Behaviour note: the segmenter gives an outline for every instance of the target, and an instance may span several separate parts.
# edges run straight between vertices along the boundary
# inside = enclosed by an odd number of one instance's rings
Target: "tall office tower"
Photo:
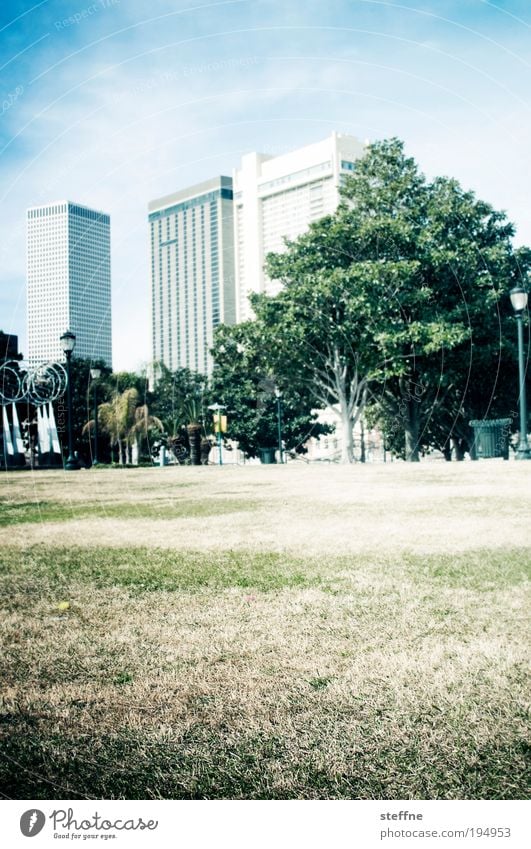
[[[152,348],[153,360],[163,362],[171,371],[182,366],[205,374],[210,372],[212,364],[209,350],[212,346],[214,330],[219,323],[233,324],[235,319],[233,205],[232,178],[220,176],[149,203],[152,293]]]
[[[102,361],[112,367],[110,237],[110,219],[108,215],[68,201],[58,202],[30,208],[27,212],[27,231],[28,359],[32,363],[64,359],[59,337],[69,328],[76,336],[75,356]]]
[[[251,313],[248,297],[250,292],[263,292],[273,295],[279,291],[279,283],[268,279],[263,270],[266,254],[285,250],[283,238],[294,239],[305,231],[310,223],[335,210],[339,201],[339,189],[343,176],[352,171],[354,161],[364,154],[364,145],[352,136],[334,133],[326,139],[277,157],[254,153],[243,156],[240,168],[234,171],[235,236],[235,261],[237,301],[237,320],[242,321],[250,317]]]

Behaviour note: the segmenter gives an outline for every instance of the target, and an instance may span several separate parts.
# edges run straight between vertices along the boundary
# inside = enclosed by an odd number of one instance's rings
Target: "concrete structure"
[[[75,356],[96,360],[102,360],[111,368],[112,363],[110,232],[110,217],[104,213],[67,201],[58,201],[47,205],[32,207],[27,212],[27,271],[28,361],[32,363],[64,359],[59,337],[69,328],[76,336]]]
[[[203,373],[209,373],[212,366],[209,350],[212,346],[214,331],[219,323],[233,324],[236,318],[235,303],[233,209],[232,178],[220,176],[149,203],[149,214],[152,298],[152,355],[154,361],[162,361],[171,371],[181,366]]]
[[[242,321],[252,316],[247,296],[252,292],[263,292],[274,295],[279,291],[279,282],[269,280],[262,270],[267,253],[284,251],[284,237],[293,239],[302,234],[312,222],[335,210],[339,201],[339,189],[342,177],[352,171],[354,161],[364,153],[364,145],[352,136],[334,133],[324,140],[277,157],[254,153],[243,156],[240,168],[234,171],[235,261],[237,300],[237,320]]]

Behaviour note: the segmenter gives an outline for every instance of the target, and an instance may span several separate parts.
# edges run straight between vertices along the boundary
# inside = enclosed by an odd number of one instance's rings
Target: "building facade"
[[[59,337],[69,328],[76,336],[75,355],[92,360],[103,360],[107,366],[112,367],[110,219],[107,214],[67,201],[59,201],[54,203],[33,207],[27,211],[27,276],[28,360],[33,363],[64,359]]]
[[[284,238],[294,239],[307,230],[310,223],[334,211],[339,203],[339,190],[342,180],[353,168],[354,161],[364,154],[364,145],[354,137],[335,133],[324,140],[276,157],[255,153],[243,156],[240,166],[234,173],[235,258],[237,321],[243,321],[250,317],[251,313],[248,297],[251,292],[264,292],[272,296],[279,292],[279,283],[268,279],[263,270],[265,259],[269,252],[280,252],[284,250]]]
[[[235,303],[233,208],[232,178],[220,176],[149,203],[149,218],[152,297],[152,356],[154,361],[162,362],[171,370],[186,366],[194,371],[207,374],[211,371],[212,361],[210,353],[215,329],[220,323],[233,324],[236,318]]]

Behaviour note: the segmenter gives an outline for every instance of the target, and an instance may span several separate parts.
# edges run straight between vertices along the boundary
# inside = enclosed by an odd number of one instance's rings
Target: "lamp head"
[[[519,315],[526,309],[528,300],[528,293],[524,288],[520,287],[514,287],[510,292],[510,297],[513,308],[516,314]]]
[[[63,352],[68,356],[73,352],[75,346],[76,338],[75,334],[68,330],[60,337],[60,340]]]
[[[97,367],[95,367],[90,369],[90,375],[93,381],[94,380],[98,380],[101,376],[101,369]]]

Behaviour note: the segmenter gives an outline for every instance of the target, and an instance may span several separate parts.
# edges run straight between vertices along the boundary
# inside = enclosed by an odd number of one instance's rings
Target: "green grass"
[[[136,594],[158,591],[176,592],[213,588],[248,587],[263,591],[277,590],[286,587],[312,586],[321,583],[318,563],[271,552],[259,553],[240,551],[217,552],[177,551],[143,548],[109,548],[57,547],[33,546],[27,549],[6,548],[0,552],[0,574],[3,578],[5,603],[28,594],[41,597],[43,593],[64,594],[73,583],[85,592],[91,588],[123,587]]]
[[[25,755],[34,772],[30,787],[35,791],[31,798],[156,798],[199,799],[241,798],[246,799],[383,799],[434,798],[443,785],[446,798],[526,798],[527,789],[524,779],[529,749],[524,743],[504,744],[502,740],[476,751],[464,737],[453,751],[442,748],[437,755],[425,750],[417,736],[408,747],[398,748],[384,726],[375,745],[374,729],[368,726],[354,742],[347,737],[340,718],[330,716],[327,724],[302,736],[281,731],[264,734],[242,734],[236,737],[219,729],[216,734],[196,726],[185,735],[175,739],[139,734],[106,734],[96,739],[54,734],[27,741]],[[321,753],[320,737],[322,733],[345,738],[344,759],[331,769]],[[21,753],[16,747],[8,747],[5,753],[14,773],[19,768]],[[20,779],[12,790],[22,794],[27,786]],[[288,763],[290,768],[289,781],[281,777]],[[447,731],[443,726],[438,740],[444,741]],[[53,759],[54,771],[49,770]]]
[[[0,502],[0,527],[29,523],[66,522],[97,518],[112,519],[167,519],[189,517],[204,517],[253,510],[257,505],[252,501],[241,499],[219,499],[212,498],[206,501],[180,498],[177,500],[157,501],[153,503],[139,502],[115,502],[93,501],[64,503],[40,500],[25,502],[6,501]]]
[[[461,555],[423,556],[407,553],[396,556],[299,557],[286,553],[245,551],[176,551],[143,547],[87,548],[82,546],[52,547],[34,545],[24,549],[6,546],[0,552],[0,576],[4,583],[4,601],[9,604],[10,586],[13,594],[28,592],[40,594],[45,588],[53,592],[65,591],[73,582],[98,588],[121,586],[133,592],[196,590],[206,588],[248,587],[263,591],[294,587],[321,586],[323,591],[338,595],[348,590],[361,575],[366,586],[357,589],[357,594],[370,597],[382,593],[384,584],[388,593],[399,594],[408,586],[423,598],[440,599],[441,587],[479,592],[497,592],[501,587],[525,586],[531,575],[531,549],[517,549],[491,552],[481,549]]]

